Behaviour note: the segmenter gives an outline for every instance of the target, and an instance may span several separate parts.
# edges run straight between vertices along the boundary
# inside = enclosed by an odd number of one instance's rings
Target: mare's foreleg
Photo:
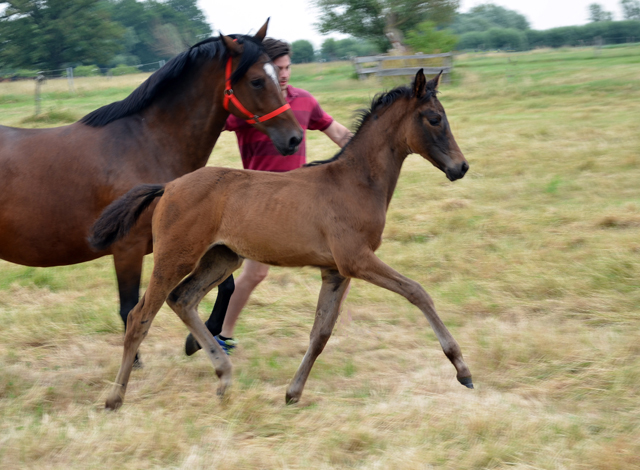
[[[218,285],[218,290],[217,297],[210,316],[205,325],[213,336],[220,334],[231,297],[235,289],[235,285],[233,275],[231,275]],[[185,351],[186,355],[190,356],[200,350],[201,346],[190,332],[185,341]]]
[[[429,322],[437,337],[445,354],[452,363],[457,372],[457,378],[459,382],[469,388],[473,388],[471,373],[464,361],[460,347],[437,314],[433,301],[420,284],[400,274],[381,261],[371,252],[354,257],[350,257],[351,263],[344,264],[349,267],[344,269],[350,277],[358,278],[400,294],[421,310]]]
[[[214,366],[217,376],[221,379],[217,394],[222,396],[231,383],[231,363],[228,357],[198,315],[197,308],[201,300],[210,290],[224,281],[242,264],[242,259],[236,254],[225,246],[214,246],[207,251],[200,260],[196,269],[173,290],[167,299],[167,303],[184,322],[199,345],[204,345],[205,350]]]
[[[146,252],[146,248],[147,242],[139,243],[132,247],[130,246],[124,247],[120,246],[114,247],[113,254],[119,294],[120,304],[120,313],[124,326],[125,334],[127,327],[127,320],[129,312],[135,307],[139,299],[140,282],[142,273],[143,259]],[[139,368],[143,366],[138,353],[136,352],[133,368]]]
[[[295,403],[299,401],[313,364],[324,348],[331,335],[338,317],[342,299],[349,285],[350,279],[342,276],[338,271],[329,269],[322,269],[322,285],[318,301],[315,318],[310,337],[310,345],[286,393],[286,403]]]

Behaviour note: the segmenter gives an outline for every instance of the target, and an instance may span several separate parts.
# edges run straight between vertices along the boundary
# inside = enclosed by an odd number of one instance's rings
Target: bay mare
[[[313,364],[329,339],[338,316],[340,302],[352,277],[362,279],[402,295],[423,312],[437,336],[445,354],[455,367],[458,381],[473,389],[470,371],[464,361],[459,346],[438,316],[431,298],[419,284],[401,275],[382,262],[374,253],[380,245],[387,212],[405,157],[416,152],[442,171],[452,181],[463,177],[469,167],[452,134],[443,108],[436,96],[440,75],[428,82],[420,69],[411,87],[399,87],[376,97],[351,141],[334,158],[285,173],[260,172],[206,167],[165,185],[143,185],[135,188],[107,208],[93,228],[92,243],[101,249],[134,227],[136,216],[161,195],[153,216],[154,268],[147,291],[129,316],[121,367],[106,403],[106,408],[115,409],[122,405],[136,350],[146,335],[157,312],[166,300],[210,357],[220,381],[218,392],[221,396],[231,382],[231,363],[199,317],[197,307],[204,295],[240,266],[244,257],[271,265],[290,267],[315,266],[322,271],[322,284],[308,350],[286,393],[287,403],[298,402]]]
[[[91,226],[106,206],[133,187],[143,183],[164,183],[205,166],[229,114],[223,105],[225,93],[225,67],[230,57],[232,67],[231,84],[240,103],[252,113],[263,116],[286,104],[278,85],[269,75],[264,65],[271,62],[261,46],[268,27],[268,20],[255,36],[222,36],[205,40],[175,57],[151,76],[125,99],[100,108],[71,125],[47,129],[23,129],[0,126],[0,258],[21,265],[44,267],[74,264],[113,254],[120,298],[120,314],[126,327],[127,314],[138,302],[143,256],[152,251],[151,212],[144,215],[129,236],[97,252],[86,242]],[[289,109],[266,122],[253,124],[269,136],[283,155],[293,154],[302,138],[302,129]],[[234,104],[228,107],[238,117],[245,118]],[[232,291],[225,293],[227,303]]]

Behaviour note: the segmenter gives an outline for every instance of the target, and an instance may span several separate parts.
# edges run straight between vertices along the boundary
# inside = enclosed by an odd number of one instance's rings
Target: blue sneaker
[[[229,338],[225,340],[221,339],[217,334],[214,338],[222,348],[225,352],[227,355],[231,355],[233,351],[236,347],[238,342],[233,339],[234,338]]]

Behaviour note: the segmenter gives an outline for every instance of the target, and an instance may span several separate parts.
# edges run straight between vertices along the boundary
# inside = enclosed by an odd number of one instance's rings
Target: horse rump
[[[91,247],[97,251],[102,251],[128,234],[146,208],[158,197],[162,196],[165,189],[165,185],[144,184],[135,187],[118,199],[107,206],[93,226],[88,240]]]

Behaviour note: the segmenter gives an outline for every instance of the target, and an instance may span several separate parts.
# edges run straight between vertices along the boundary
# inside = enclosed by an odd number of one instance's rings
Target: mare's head
[[[411,103],[407,116],[406,138],[411,151],[419,154],[429,161],[437,168],[443,171],[449,180],[454,181],[463,177],[469,169],[469,165],[457,144],[451,130],[443,107],[436,95],[442,72],[436,77],[427,81],[421,68],[416,75],[413,83]]]
[[[269,57],[262,47],[262,42],[265,38],[268,24],[268,20],[254,37],[243,37],[221,36],[231,61],[230,68],[236,71],[226,70],[225,108],[232,114],[239,118],[244,119],[269,137],[279,152],[284,155],[290,155],[296,152],[303,137],[303,131],[286,101],[281,91],[276,70]]]

